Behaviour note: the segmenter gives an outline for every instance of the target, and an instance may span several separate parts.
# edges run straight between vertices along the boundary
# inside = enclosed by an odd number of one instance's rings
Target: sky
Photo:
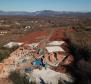
[[[47,10],[62,11],[76,11],[80,12],[78,11],[83,12],[91,12],[91,0],[0,0],[0,10],[7,11],[26,11],[31,12],[43,10]]]

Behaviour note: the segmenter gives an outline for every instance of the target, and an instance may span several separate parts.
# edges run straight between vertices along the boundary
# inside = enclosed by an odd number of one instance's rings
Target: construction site
[[[53,66],[54,67],[60,66],[58,65],[61,64],[61,66],[65,65],[69,65],[73,63],[74,59],[72,55],[70,53],[66,46],[68,46],[67,45],[63,39],[64,39],[64,33],[65,31],[62,29],[52,29],[54,30],[49,30],[38,32],[31,33],[22,38],[17,42],[11,42],[3,46],[6,47],[11,48],[17,45],[20,47],[16,49],[16,50],[12,52],[8,58],[3,60],[0,64],[0,79],[7,79],[11,72],[14,71],[18,71],[23,74],[27,74],[26,75],[29,79],[29,80],[31,79],[30,83],[33,80],[37,82],[35,83],[39,83],[41,81],[40,78],[40,77],[46,82],[49,84],[51,84],[48,82],[53,82],[52,80],[45,76],[45,78],[44,79],[43,74],[50,73],[50,78],[53,73],[51,72],[55,72],[54,75],[56,77],[58,73],[59,75],[59,76],[56,81],[55,79],[53,84],[57,84],[58,81],[57,81],[60,77],[63,72],[63,75],[66,71],[65,68],[62,67],[60,73],[59,71],[57,71],[53,70]],[[74,32],[73,31],[71,28],[70,30],[66,30],[66,32]],[[34,71],[38,70],[37,71],[37,72]]]

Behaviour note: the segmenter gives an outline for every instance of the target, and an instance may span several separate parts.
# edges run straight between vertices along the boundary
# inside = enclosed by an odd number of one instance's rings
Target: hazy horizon
[[[87,13],[91,12],[91,11],[65,11],[61,10],[63,11],[59,10],[60,11],[52,10],[48,10],[44,9],[46,10],[40,10],[32,11],[28,11],[16,10],[18,11],[12,10],[8,11],[4,10],[0,10],[0,12],[24,12],[29,13],[42,11],[48,11],[61,12],[69,12],[78,13],[76,12],[81,13]]]

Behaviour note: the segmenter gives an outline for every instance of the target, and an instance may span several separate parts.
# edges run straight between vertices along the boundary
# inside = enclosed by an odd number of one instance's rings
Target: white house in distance
[[[63,48],[60,46],[66,42],[62,41],[51,41],[53,42],[49,42],[46,47],[46,49],[49,53],[56,52],[65,52]]]
[[[64,50],[59,46],[50,46],[46,47],[46,48],[49,53],[56,52],[64,52]]]
[[[7,31],[1,31],[0,29],[0,35],[4,35],[8,33]]]
[[[59,46],[63,44],[65,42],[63,41],[53,41],[47,44],[49,46]]]
[[[4,47],[9,48],[11,48],[15,46],[19,46],[23,45],[23,43],[17,42],[9,42],[8,44],[4,45]]]

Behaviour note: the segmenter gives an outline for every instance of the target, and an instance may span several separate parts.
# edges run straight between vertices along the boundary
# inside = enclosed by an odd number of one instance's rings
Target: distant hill
[[[15,15],[22,15],[35,16],[59,16],[63,15],[76,16],[91,16],[91,12],[71,12],[67,11],[69,12],[65,11],[56,11],[48,10],[45,10],[41,11],[31,12],[17,11],[7,11],[9,12],[4,11],[0,11],[0,15],[10,15],[8,16]]]
[[[7,11],[9,12],[4,11],[0,11],[0,15],[30,15],[32,13],[28,12],[18,11]]]

